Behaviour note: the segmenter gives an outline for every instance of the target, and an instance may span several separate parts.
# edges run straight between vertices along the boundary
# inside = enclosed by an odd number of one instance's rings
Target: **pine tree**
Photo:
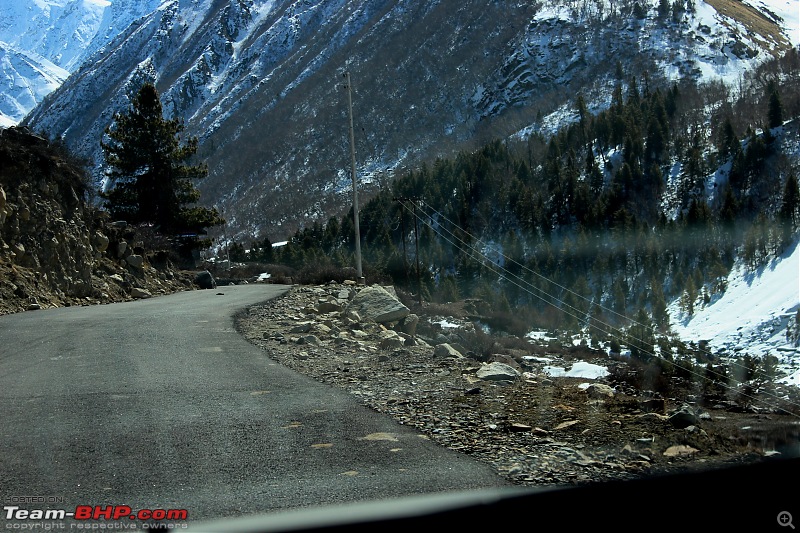
[[[635,322],[629,329],[627,343],[630,347],[632,356],[640,361],[647,362],[652,358],[654,349],[655,339],[653,333],[651,321],[644,309],[640,309],[637,314]]]
[[[689,276],[686,281],[686,286],[681,299],[681,306],[685,313],[691,316],[694,314],[694,304],[697,297],[697,288],[691,276]]]
[[[667,309],[667,305],[663,290],[663,288],[657,279],[653,278],[650,283],[651,291],[651,297],[652,315],[654,323],[658,326],[669,326],[669,314]]]
[[[111,188],[102,194],[106,207],[114,216],[132,223],[152,223],[162,232],[169,235],[188,233],[203,233],[206,228],[224,223],[216,209],[195,206],[201,195],[192,182],[205,177],[209,171],[204,164],[192,165],[187,164],[198,149],[198,138],[190,138],[182,145],[180,135],[185,128],[178,119],[168,120],[163,118],[159,95],[154,85],[148,83],[143,85],[133,99],[132,106],[127,113],[115,114],[114,124],[105,129],[106,139],[101,144],[108,167],[107,174]]]
[[[272,243],[268,237],[264,237],[262,241],[258,243],[253,246],[254,250],[253,254],[255,260],[260,262],[269,263],[274,260],[274,252],[273,248]]]
[[[726,117],[722,127],[718,135],[718,144],[717,146],[720,163],[723,163],[729,157],[736,154],[740,148],[738,137],[731,122],[730,117]]]
[[[669,15],[671,7],[669,1],[670,0],[659,0],[658,11],[658,18],[664,20]]]
[[[243,262],[247,260],[247,254],[243,244],[234,242],[232,245],[230,245],[228,253],[231,261],[236,262]]]
[[[768,127],[773,128],[781,126],[783,123],[783,107],[777,88],[774,83],[770,83],[768,89],[769,94],[768,113]]]

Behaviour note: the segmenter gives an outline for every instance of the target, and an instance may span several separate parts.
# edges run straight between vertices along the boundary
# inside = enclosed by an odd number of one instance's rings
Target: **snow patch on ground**
[[[796,244],[781,257],[770,262],[755,272],[749,272],[741,265],[737,265],[728,276],[727,289],[719,299],[696,311],[690,318],[680,310],[677,300],[670,305],[670,313],[673,318],[672,328],[682,339],[695,341],[708,340],[710,346],[717,349],[724,348],[735,351],[746,350],[754,355],[777,354],[778,349],[794,349],[793,343],[786,339],[785,330],[790,318],[800,307],[800,247]]]
[[[762,0],[760,1],[746,0],[743,2],[757,8],[765,8],[782,19],[778,24],[784,29],[793,46],[800,46],[800,3],[796,0]]]
[[[673,331],[684,341],[708,341],[708,349],[715,353],[720,352],[761,357],[769,355],[779,358],[778,370],[786,374],[779,382],[800,386],[800,372],[797,368],[800,361],[800,351],[793,340],[787,337],[787,328],[794,325],[796,313],[800,307],[800,245],[796,244],[780,257],[771,261],[754,272],[748,272],[740,264],[729,273],[727,289],[720,298],[699,309],[690,317],[681,312],[678,300],[669,305]]]
[[[582,361],[578,361],[567,371],[563,367],[553,366],[545,366],[543,370],[545,374],[551,377],[574,377],[588,379],[598,379],[607,376],[609,372],[606,367]]]

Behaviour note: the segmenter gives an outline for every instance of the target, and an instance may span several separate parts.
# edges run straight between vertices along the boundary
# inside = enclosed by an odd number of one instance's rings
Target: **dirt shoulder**
[[[703,400],[702,383],[688,383],[671,397],[655,395],[616,378],[625,373],[613,368],[626,364],[590,351],[576,355],[531,344],[529,349],[501,349],[493,358],[519,368],[519,376],[510,380],[480,379],[476,374],[488,362],[476,360],[455,329],[436,333],[438,318],[421,316],[417,334],[404,336],[402,347],[385,339],[396,337],[384,326],[367,320],[356,321],[343,310],[320,311],[321,302],[329,302],[352,287],[334,284],[312,287],[294,287],[287,295],[266,305],[253,307],[236,319],[237,329],[251,342],[265,349],[275,361],[320,381],[348,390],[371,408],[394,418],[398,423],[416,428],[423,437],[486,462],[511,481],[523,485],[560,485],[635,478],[659,473],[708,468],[800,455],[800,417],[789,414],[769,398],[779,398],[788,392],[774,389],[744,408],[734,401],[711,404]],[[558,366],[569,368],[583,359],[612,369],[610,375],[597,379],[550,376],[544,368]],[[448,332],[451,342],[469,355],[443,355],[434,345],[446,341]]]

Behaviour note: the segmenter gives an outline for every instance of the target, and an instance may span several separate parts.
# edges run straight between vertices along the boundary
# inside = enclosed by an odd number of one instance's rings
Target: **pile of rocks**
[[[468,454],[492,464],[499,473],[520,484],[565,484],[614,479],[630,479],[647,473],[683,467],[692,462],[701,464],[755,457],[751,443],[739,441],[727,416],[714,417],[699,408],[679,401],[636,397],[607,384],[583,379],[550,377],[543,372],[543,360],[513,349],[487,357],[463,346],[470,326],[422,336],[418,330],[432,331],[429,318],[415,315],[395,297],[392,287],[357,287],[354,283],[330,284],[326,286],[295,287],[282,298],[249,309],[237,318],[237,327],[250,341],[268,350],[272,359],[320,381],[341,387],[361,398],[368,407],[395,418],[401,424],[415,427],[422,435],[452,449]],[[571,366],[560,354],[548,354],[548,364]]]
[[[393,357],[414,355],[449,366],[475,367],[478,356],[459,343],[441,334],[433,338],[416,334],[420,318],[398,299],[393,287],[373,286],[358,288],[354,282],[345,282],[341,287],[334,283],[326,287],[298,287],[282,300],[293,312],[265,325],[260,338],[280,343],[314,348],[297,350],[300,359],[311,353],[319,355],[329,348],[338,353],[351,353],[368,357],[374,355],[377,362],[387,362]],[[490,360],[476,367],[475,379],[494,381],[514,381],[522,375],[522,368],[518,361],[497,355],[505,361]],[[270,319],[276,318],[274,308],[266,312]]]
[[[136,231],[122,222],[111,222],[106,214],[87,203],[81,176],[82,169],[42,138],[34,135],[21,128],[0,129],[0,155],[5,163],[0,166],[0,281],[0,314],[59,306],[92,304],[141,298],[192,288],[190,275],[170,267],[165,254],[149,253],[139,244]]]

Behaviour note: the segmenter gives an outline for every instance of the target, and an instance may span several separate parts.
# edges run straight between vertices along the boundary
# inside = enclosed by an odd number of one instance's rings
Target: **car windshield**
[[[0,34],[3,72],[16,81],[0,91],[0,393],[3,404],[0,469],[4,529],[308,529],[494,502],[556,509],[540,523],[558,525],[572,512],[576,526],[600,510],[593,489],[604,486],[627,502],[630,521],[647,507],[645,493],[671,499],[674,490],[713,492],[715,508],[745,498],[741,513],[703,518],[742,527],[791,529],[800,509],[775,476],[798,471],[800,441],[800,24],[797,1],[496,2],[269,1],[125,3],[110,2],[27,2],[25,11],[10,8]],[[237,522],[279,512],[308,522]],[[685,501],[667,520],[687,518],[698,500]],[[569,488],[584,506],[550,498]],[[461,514],[458,523],[473,528],[473,514]],[[394,501],[396,508],[351,506]]]

